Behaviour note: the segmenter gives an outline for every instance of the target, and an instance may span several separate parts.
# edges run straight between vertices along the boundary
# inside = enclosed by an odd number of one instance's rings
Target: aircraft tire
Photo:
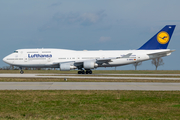
[[[25,72],[22,70],[19,72],[22,74]]]
[[[82,74],[82,72],[80,71],[78,71],[78,74]]]

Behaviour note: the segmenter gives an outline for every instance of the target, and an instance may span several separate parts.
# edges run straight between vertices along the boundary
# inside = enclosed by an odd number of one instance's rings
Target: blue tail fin
[[[176,25],[167,25],[162,29],[155,35],[142,46],[138,49],[141,50],[145,50],[160,49],[167,49],[167,47],[169,43],[174,30]]]

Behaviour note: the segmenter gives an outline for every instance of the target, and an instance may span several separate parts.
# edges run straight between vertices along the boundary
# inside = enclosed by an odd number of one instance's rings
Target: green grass
[[[179,119],[180,117],[179,111],[180,111],[180,91],[160,91],[162,92],[156,91],[0,91],[0,119],[50,119],[73,119],[80,120],[87,119],[91,120],[92,119],[101,119],[99,120],[106,119],[108,120],[113,119],[125,119],[135,120],[133,119],[142,120],[149,120],[153,119],[157,120],[162,119],[162,120],[169,119]]]
[[[2,90],[0,93],[0,119],[5,120],[9,119],[18,120],[29,119],[33,120],[35,119],[40,120],[45,119],[49,120],[54,119],[63,120],[69,119],[82,120],[86,119],[88,120],[95,119],[100,120],[105,119],[109,120],[113,119],[134,120],[160,120],[158,119],[167,120],[172,120],[180,118],[180,91],[86,91],[69,91],[71,90],[63,91],[18,91],[20,90],[10,91]],[[180,74],[180,71],[165,71],[159,70],[155,71],[147,70],[140,70],[136,71],[132,70],[116,70],[118,71],[110,70],[96,70],[92,73],[99,74],[162,74]],[[36,81],[60,82],[64,81],[63,79],[35,78],[0,78],[0,81],[21,81],[25,82]],[[76,82],[83,81],[97,81],[101,82],[105,81],[122,82],[157,82],[159,81],[147,80],[112,80],[90,79],[68,79],[68,81],[72,81]],[[25,70],[25,73],[41,73],[74,74],[78,71],[68,71],[46,70],[48,71],[40,70]],[[0,73],[19,73],[19,70],[0,70]],[[168,82],[166,81],[161,81],[162,82]],[[175,82],[180,82],[178,81],[172,81]]]
[[[180,70],[93,70],[93,74],[180,74]],[[77,74],[77,70],[70,71],[66,71],[52,70],[24,70],[24,73],[47,73],[62,74]],[[19,70],[0,70],[0,73],[19,73]]]
[[[173,107],[177,107],[180,108],[180,104],[176,104],[178,105],[173,105]]]
[[[145,77],[160,78],[180,78],[180,76],[176,76],[173,74],[175,76],[172,76],[172,74],[168,76],[162,75],[158,76],[160,75],[152,75],[154,76],[147,74],[149,75],[142,74],[144,75],[137,75],[139,74],[132,75],[128,74],[130,75],[126,74],[127,75],[121,74],[116,75],[112,74],[107,74],[109,75],[103,74],[104,75],[100,74],[101,75],[97,74],[93,75],[94,74],[65,74],[67,75],[63,74],[50,74],[42,75],[44,74],[40,74],[36,76],[48,76],[46,77],[53,76],[76,76],[91,77],[135,77],[133,78],[140,77]]]
[[[101,79],[81,78],[82,79],[78,78],[68,78],[67,81],[64,81],[64,78],[0,78],[0,82],[154,82],[169,83],[180,83],[180,80],[149,80],[143,79],[145,80],[141,79],[143,80],[133,79],[135,80],[131,79],[130,80],[128,79]]]

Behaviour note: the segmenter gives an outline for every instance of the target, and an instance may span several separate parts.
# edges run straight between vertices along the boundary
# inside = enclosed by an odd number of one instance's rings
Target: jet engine
[[[98,64],[93,61],[86,61],[82,63],[84,64],[83,65],[84,69],[93,69],[99,66],[98,65]]]
[[[60,64],[59,66],[61,71],[69,71],[73,69],[76,69],[78,67],[74,66],[73,66],[69,64]]]

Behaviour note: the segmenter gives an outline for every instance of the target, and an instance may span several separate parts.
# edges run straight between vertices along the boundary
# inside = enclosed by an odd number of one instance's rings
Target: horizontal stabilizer
[[[159,57],[167,56],[171,54],[171,53],[175,51],[176,50],[169,50],[171,51],[166,51],[153,53],[148,54],[146,54],[150,56],[150,58]]]

